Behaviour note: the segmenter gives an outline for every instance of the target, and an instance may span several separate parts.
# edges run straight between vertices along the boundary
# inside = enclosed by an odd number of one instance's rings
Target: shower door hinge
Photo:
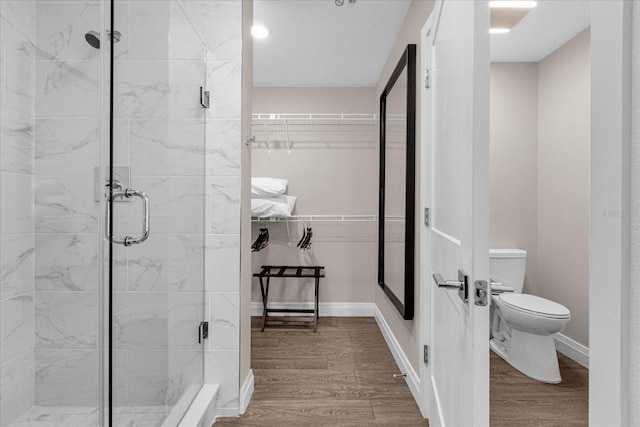
[[[94,201],[99,202],[107,197],[109,193],[109,187],[125,189],[131,187],[131,174],[129,166],[113,166],[112,174],[113,176],[113,185],[109,182],[110,172],[108,165],[104,167],[104,175],[101,175],[101,171],[100,166],[94,166]],[[113,202],[130,202],[129,198],[124,197],[114,199]]]
[[[207,339],[208,337],[208,322],[204,321],[201,321],[199,327],[199,341],[197,342],[201,343],[203,339]]]
[[[210,108],[210,91],[204,90],[204,89],[201,85],[200,90],[200,102],[202,107],[205,108]]]
[[[423,360],[425,365],[429,364],[428,363],[428,345],[424,345],[423,352]]]
[[[424,223],[426,227],[429,227],[430,222],[429,213],[429,208],[424,208]]]
[[[431,85],[430,80],[430,72],[428,68],[425,68],[425,89],[429,89]]]

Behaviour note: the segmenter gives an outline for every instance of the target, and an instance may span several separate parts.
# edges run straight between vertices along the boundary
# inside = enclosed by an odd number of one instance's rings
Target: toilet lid
[[[507,294],[501,294],[499,297],[503,303],[512,308],[521,311],[533,313],[545,317],[561,319],[570,318],[570,311],[564,306],[558,303],[536,296],[527,294],[515,293],[511,293]]]

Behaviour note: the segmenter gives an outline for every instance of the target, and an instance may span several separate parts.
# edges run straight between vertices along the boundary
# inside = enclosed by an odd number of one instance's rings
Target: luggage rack
[[[258,273],[253,274],[253,277],[259,278],[263,303],[263,310],[261,332],[263,332],[267,324],[312,324],[315,332],[317,331],[317,323],[319,316],[318,309],[319,303],[319,286],[320,278],[324,277],[324,266],[273,266],[267,265],[260,267],[263,269]],[[313,278],[315,287],[313,309],[274,309],[268,308],[268,297],[270,281],[271,278]],[[299,316],[270,316],[270,313],[290,313],[299,314]],[[266,284],[264,280],[266,277]]]

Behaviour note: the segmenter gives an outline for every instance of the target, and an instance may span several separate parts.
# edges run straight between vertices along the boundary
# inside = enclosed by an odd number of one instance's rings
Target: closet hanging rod
[[[278,222],[373,222],[378,221],[378,215],[295,215],[288,217],[276,217],[262,218],[252,217],[252,222],[259,223],[265,222],[269,223]],[[405,218],[401,216],[387,216],[386,219],[393,222],[399,222],[404,221]]]
[[[295,113],[252,113],[252,120],[315,120],[319,121],[330,120],[352,121],[373,120],[378,120],[378,114],[366,113],[345,113],[335,114]]]

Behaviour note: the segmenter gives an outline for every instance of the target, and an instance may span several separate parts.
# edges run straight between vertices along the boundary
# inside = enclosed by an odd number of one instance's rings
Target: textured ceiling
[[[372,87],[376,85],[411,2],[407,0],[357,0],[354,6],[345,1],[343,6],[337,7],[334,0],[254,0],[254,21],[271,26],[271,34],[267,39],[254,41],[254,86],[299,87]]]

